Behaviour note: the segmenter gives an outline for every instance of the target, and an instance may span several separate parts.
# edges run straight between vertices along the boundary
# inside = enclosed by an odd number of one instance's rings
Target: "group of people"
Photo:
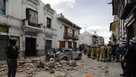
[[[135,62],[136,56],[136,37],[133,37],[131,40],[127,41],[122,41],[120,44],[114,45],[110,48],[113,48],[111,49],[112,51],[111,55],[114,61],[120,62],[121,64],[121,65],[123,72],[121,75],[121,76],[126,77],[136,77],[136,60]]]
[[[88,57],[95,59],[97,59],[99,61],[110,61],[111,59],[111,46],[109,45],[105,46],[97,46],[89,48],[88,53],[87,52]]]
[[[131,40],[127,41],[123,41],[119,44],[114,45],[100,46],[91,47],[89,48],[87,53],[88,57],[93,58],[91,59],[95,59],[99,61],[105,61],[103,62],[107,61],[120,62],[121,64],[121,65],[123,72],[121,75],[121,76],[126,77],[136,77],[136,59],[135,61],[136,57],[136,37],[132,38]]]

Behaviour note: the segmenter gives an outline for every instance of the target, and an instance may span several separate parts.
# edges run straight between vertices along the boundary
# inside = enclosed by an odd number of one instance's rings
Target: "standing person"
[[[135,62],[136,56],[136,38],[132,38],[134,39],[130,40],[131,44],[130,46],[129,44],[128,51],[125,57],[126,59],[126,77],[136,77],[136,60]]]
[[[101,46],[101,50],[100,59],[102,61],[104,61],[105,55],[104,57],[105,53],[105,46]]]
[[[93,60],[94,56],[94,47],[92,47],[91,50],[91,57]]]
[[[107,61],[111,61],[111,50],[112,50],[110,45],[107,45]]]
[[[117,45],[113,45],[112,48],[112,53],[113,61],[117,61],[116,62],[118,61],[118,57],[119,53],[118,52],[119,48],[119,44],[115,44]]]
[[[90,59],[91,58],[92,50],[90,46],[89,49],[87,53],[87,55]]]
[[[121,54],[120,52],[121,56],[121,65],[123,73],[119,75],[121,76],[125,76],[126,71],[125,73],[126,69],[126,61],[125,57],[127,52],[127,47],[128,49],[127,42],[125,40],[120,47]]]
[[[121,52],[119,44],[117,44],[115,52],[116,58],[116,62],[120,62],[120,54]]]
[[[107,60],[108,54],[108,46],[105,46],[104,57],[104,62],[108,61]]]
[[[116,45],[112,45],[112,50],[111,54],[112,56],[112,60],[115,61],[116,57]]]
[[[98,61],[100,61],[100,46],[97,46],[96,51],[97,62]]]
[[[15,77],[16,76],[17,62],[18,53],[18,49],[16,45],[16,40],[14,39],[9,39],[9,45],[6,52],[7,57],[8,71],[8,77]]]
[[[101,54],[102,56],[101,60],[104,61],[105,61],[105,56],[106,46],[102,46],[102,50]]]

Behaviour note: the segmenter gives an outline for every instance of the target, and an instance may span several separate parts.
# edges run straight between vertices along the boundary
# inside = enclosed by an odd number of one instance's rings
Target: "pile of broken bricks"
[[[0,64],[0,77],[3,75],[7,74],[8,69],[7,65],[4,64]]]
[[[55,73],[57,71],[61,72],[68,71],[75,71],[79,70],[76,68],[78,68],[77,64],[75,60],[65,61],[66,60],[56,61],[53,59],[48,62],[46,62],[46,61],[39,58],[37,59],[33,60],[35,59],[30,59],[18,60],[17,67],[17,72],[20,73],[18,72],[24,73],[26,77],[32,77],[37,73],[35,72],[45,71],[51,73]],[[0,67],[0,77],[3,75],[7,75],[7,73],[8,69],[6,64],[1,64]]]

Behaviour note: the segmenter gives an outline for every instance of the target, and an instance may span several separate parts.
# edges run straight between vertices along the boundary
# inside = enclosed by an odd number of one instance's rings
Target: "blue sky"
[[[107,43],[111,34],[109,31],[109,26],[111,21],[112,23],[112,9],[111,5],[107,4],[111,1],[109,0],[41,0],[45,3],[50,3],[53,8],[59,13],[63,13],[65,16],[66,17],[81,27],[82,27],[81,33],[82,32],[87,31],[91,33],[93,33],[95,30],[97,33],[97,34],[104,37],[106,42]]]

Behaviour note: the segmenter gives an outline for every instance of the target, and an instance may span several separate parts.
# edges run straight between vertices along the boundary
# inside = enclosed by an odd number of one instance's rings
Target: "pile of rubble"
[[[78,70],[77,64],[75,60],[65,61],[66,60],[57,61],[56,62],[54,58],[49,59],[51,60],[47,62],[46,63],[45,58],[34,58],[36,59],[32,58],[30,58],[28,59],[18,60],[17,67],[17,72],[20,72],[25,74],[25,76],[29,77],[33,77],[36,73],[37,72],[44,71],[52,73],[59,72],[57,71],[61,72],[72,71],[76,70],[74,71]],[[6,76],[7,72],[8,69],[6,64],[1,64],[0,67],[0,76],[5,74]]]
[[[51,72],[49,73],[54,73],[56,71],[62,71],[60,72],[68,71],[72,71],[77,70],[77,64],[75,60],[65,61],[66,60],[58,61],[57,62],[52,59],[47,63],[46,62],[45,69],[45,70]]]
[[[18,61],[18,65],[17,72],[19,72],[24,73],[26,77],[33,77],[36,71],[36,70],[33,60],[29,59],[25,60],[26,61],[22,60]]]
[[[3,75],[7,74],[7,71],[8,69],[6,64],[0,64],[0,77]]]
[[[35,59],[30,59],[32,58],[28,59],[24,59],[18,60],[17,65],[17,72],[20,72],[25,74],[25,76],[30,77],[32,77],[36,71],[36,65],[39,63],[37,62],[41,60],[39,58]],[[0,64],[0,77],[6,75],[7,75],[8,71],[8,67],[7,64]]]

